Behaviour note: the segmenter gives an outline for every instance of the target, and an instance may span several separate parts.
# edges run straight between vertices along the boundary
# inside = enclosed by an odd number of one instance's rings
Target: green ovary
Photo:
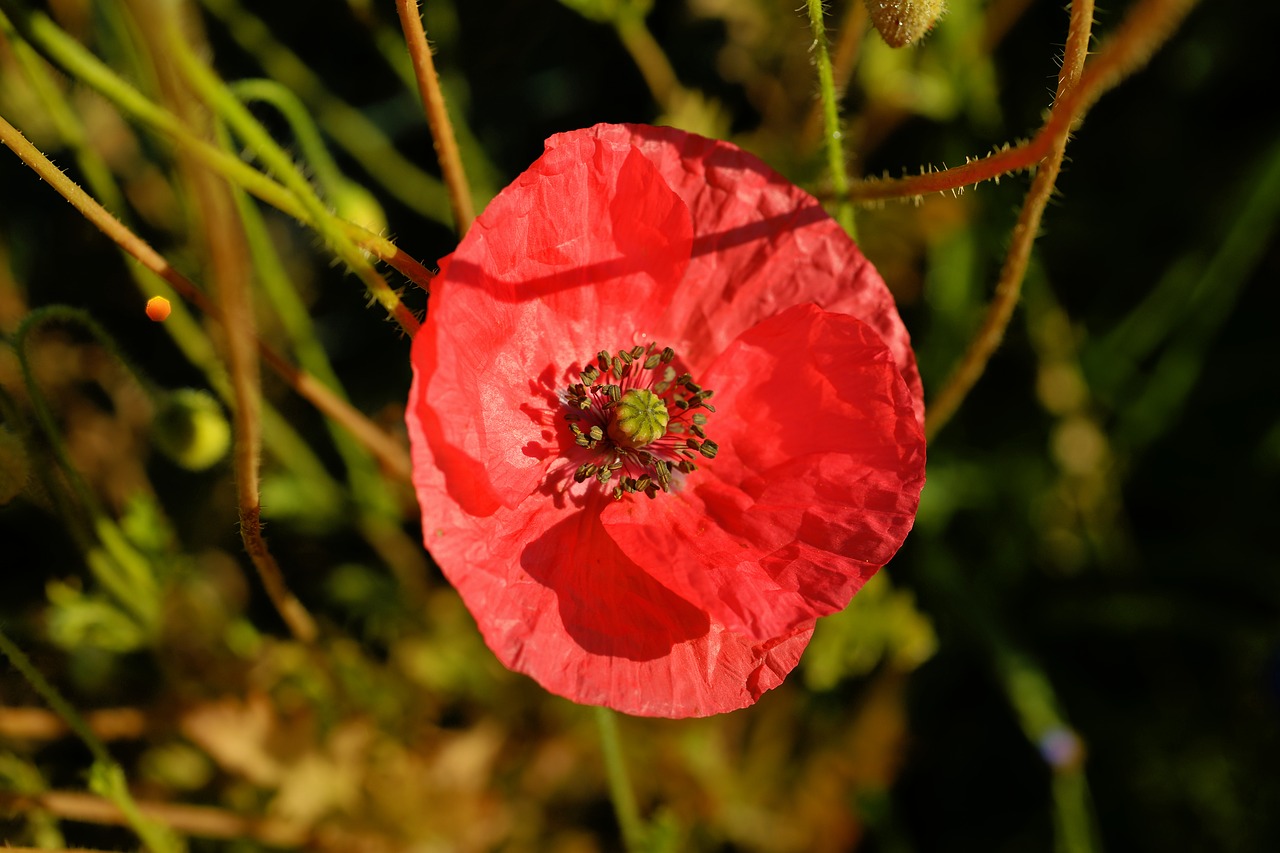
[[[613,418],[608,427],[609,436],[619,446],[635,449],[646,446],[665,435],[669,419],[667,408],[661,399],[650,391],[642,389],[632,389],[624,393],[613,409]]]

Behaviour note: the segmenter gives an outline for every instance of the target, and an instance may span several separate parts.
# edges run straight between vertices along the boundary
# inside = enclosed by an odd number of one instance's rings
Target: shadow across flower
[[[742,708],[779,683],[797,663],[818,617],[842,609],[864,582],[895,553],[912,525],[924,476],[923,403],[910,341],[881,278],[816,200],[732,145],[662,127],[600,125],[549,138],[544,155],[490,204],[452,255],[442,260],[427,320],[413,343],[414,380],[407,415],[426,545],[471,610],[487,643],[502,662],[564,697],[644,716],[695,717]]]

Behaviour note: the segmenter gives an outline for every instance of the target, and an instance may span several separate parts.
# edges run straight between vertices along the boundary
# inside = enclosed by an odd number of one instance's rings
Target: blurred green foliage
[[[1268,850],[1279,844],[1280,569],[1270,533],[1280,484],[1280,370],[1276,370],[1280,119],[1266,97],[1277,9],[1229,1],[1202,4],[1150,65],[1101,101],[1076,133],[1006,341],[961,412],[930,447],[929,477],[915,530],[900,554],[842,613],[821,621],[799,672],[749,710],[703,721],[620,720],[626,755],[655,850]],[[263,506],[271,549],[323,634],[313,647],[290,639],[242,553],[231,458],[214,450],[233,411],[219,333],[155,277],[140,270],[7,153],[0,164],[0,624],[108,744],[140,802],[206,806],[212,828],[191,833],[190,850],[612,850],[620,845],[591,714],[500,668],[422,548],[412,495],[361,446],[270,376],[263,384]],[[424,15],[478,207],[534,159],[548,134],[601,121],[665,122],[734,140],[814,192],[828,193],[807,21],[791,5],[758,0],[492,0],[483,4],[429,0]],[[334,211],[381,231],[428,264],[452,250],[448,207],[391,4],[357,0],[275,5],[208,0],[185,7],[194,40]],[[919,47],[893,51],[866,32],[860,0],[827,4],[851,170],[862,176],[958,164],[1034,133],[1049,102],[1068,19],[1058,3],[958,1]],[[1,2],[0,113],[196,282],[212,279],[193,167],[181,148],[44,58],[13,27],[33,4]],[[306,227],[241,197],[236,215],[250,234],[259,332],[401,441],[409,346]],[[859,211],[859,240],[900,300],[929,393],[939,389],[980,322],[1028,179],[1017,174],[964,192]],[[88,757],[15,670],[0,670],[0,840],[34,847],[136,848],[137,837],[97,820],[73,820],[46,792],[122,794],[113,767]],[[183,111],[147,1],[61,0],[41,7],[58,26],[151,101]],[[73,322],[43,322],[24,342],[27,377],[13,345],[34,310],[68,305],[85,310],[153,385],[143,385],[105,342]],[[1136,1],[1100,7],[1096,32],[1104,39]],[[164,325],[147,320],[142,304],[156,293],[175,303]],[[114,733],[94,711],[124,709],[143,723]],[[205,436],[194,461],[184,428]],[[260,167],[240,137],[225,144]]]

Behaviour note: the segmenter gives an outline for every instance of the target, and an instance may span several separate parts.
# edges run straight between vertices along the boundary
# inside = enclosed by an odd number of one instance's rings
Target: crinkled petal
[[[730,344],[706,374],[704,386],[714,388],[717,413],[710,416],[707,433],[719,443],[719,454],[681,482],[675,492],[649,500],[621,500],[604,508],[603,525],[622,551],[675,593],[693,602],[734,631],[757,638],[778,636],[817,617],[843,608],[861,585],[895,553],[912,526],[924,478],[925,445],[910,393],[881,337],[858,319],[807,305],[791,308],[756,325]]]
[[[532,676],[547,690],[580,703],[604,705],[629,714],[677,718],[722,713],[750,705],[793,670],[812,633],[813,624],[801,625],[777,638],[761,641],[735,634],[662,585],[620,551],[599,524],[601,495],[585,491],[495,510],[491,516],[477,517],[446,501],[423,511],[424,535],[434,557],[475,618],[486,643],[506,667]],[[429,472],[435,470],[428,443],[414,437],[414,470]],[[444,474],[421,475],[418,488],[444,490]]]
[[[551,416],[558,406],[555,396],[597,352],[637,341],[667,305],[687,266],[692,229],[687,207],[666,185],[649,162],[626,143],[568,134],[549,140],[547,153],[491,203],[452,255],[442,261],[426,323],[415,339],[412,356],[416,376],[408,416],[416,420],[451,493],[470,513],[484,515],[526,499],[545,478],[547,465],[561,450]],[[427,495],[428,505],[444,497]]]
[[[811,302],[828,311],[853,315],[875,329],[887,344],[912,394],[919,422],[924,423],[923,391],[908,333],[881,276],[815,198],[794,185],[758,159],[732,145],[669,128],[638,125],[600,125],[590,130],[597,138],[632,143],[649,158],[691,211],[695,229],[691,261],[680,297],[667,315],[667,343],[680,350],[691,364],[706,363],[739,334],[765,318],[794,305]]]

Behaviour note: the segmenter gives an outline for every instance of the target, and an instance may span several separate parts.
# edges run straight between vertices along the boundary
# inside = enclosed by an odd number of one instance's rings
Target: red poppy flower
[[[488,645],[507,667],[529,674],[554,694],[639,715],[682,717],[730,711],[751,704],[794,668],[819,616],[843,609],[862,584],[895,553],[913,523],[924,475],[921,388],[907,334],[879,275],[817,201],[735,146],[662,127],[603,125],[550,138],[544,155],[489,205],[452,255],[442,260],[427,319],[413,343],[414,378],[407,415],[426,545],[472,612]]]

